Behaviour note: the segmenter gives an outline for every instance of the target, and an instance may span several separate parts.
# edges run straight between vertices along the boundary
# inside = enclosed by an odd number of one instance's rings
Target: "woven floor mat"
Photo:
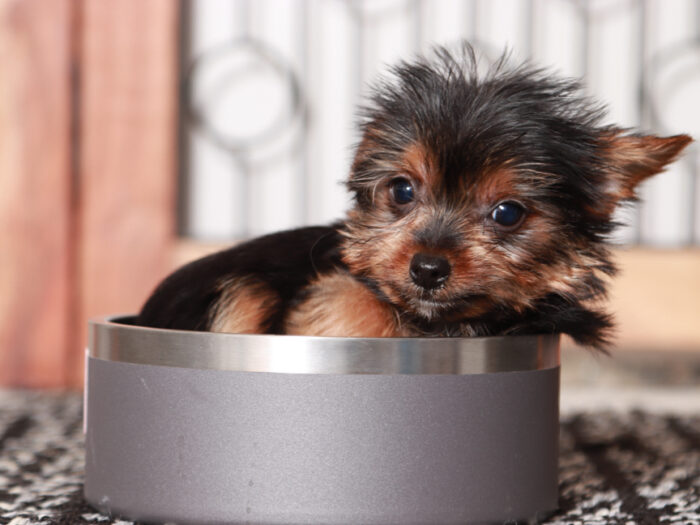
[[[637,412],[618,414],[604,413],[569,415],[562,421],[560,461],[560,511],[546,522],[552,524],[646,524],[657,523],[700,524],[700,416],[666,416]],[[132,522],[115,519],[94,511],[82,499],[83,466],[82,402],[78,396],[0,391],[0,524],[27,525],[38,523],[71,524],[113,523],[125,525]]]

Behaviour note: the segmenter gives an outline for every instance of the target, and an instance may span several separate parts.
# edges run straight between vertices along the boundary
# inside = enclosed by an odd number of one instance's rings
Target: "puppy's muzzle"
[[[438,288],[443,285],[448,278],[451,272],[451,266],[447,259],[441,256],[419,253],[414,255],[411,261],[409,273],[414,283],[424,289],[431,290]]]

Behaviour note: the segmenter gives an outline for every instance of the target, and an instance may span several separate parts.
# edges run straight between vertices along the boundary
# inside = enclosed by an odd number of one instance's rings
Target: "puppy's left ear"
[[[621,201],[636,198],[635,190],[639,183],[663,170],[670,163],[674,161],[681,152],[693,139],[689,136],[684,134],[667,137],[660,137],[652,135],[642,135],[638,134],[624,135],[622,130],[614,129],[601,136],[601,147],[604,160],[608,166],[607,180],[605,191],[608,201],[613,207]]]

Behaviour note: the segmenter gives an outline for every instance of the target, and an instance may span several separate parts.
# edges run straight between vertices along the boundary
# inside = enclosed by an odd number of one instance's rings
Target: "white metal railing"
[[[354,124],[355,111],[369,82],[399,58],[405,58],[434,44],[450,44],[466,37],[492,57],[508,47],[515,57],[551,67],[565,76],[584,76],[589,93],[609,105],[609,121],[662,134],[688,132],[700,139],[700,0],[208,0],[186,1],[183,22],[182,234],[202,239],[240,238],[305,224],[326,223],[342,216],[349,202],[341,182],[347,174],[357,136]],[[616,235],[620,242],[670,246],[700,244],[700,156],[697,146],[667,172],[644,184],[643,203],[620,214],[628,225]]]

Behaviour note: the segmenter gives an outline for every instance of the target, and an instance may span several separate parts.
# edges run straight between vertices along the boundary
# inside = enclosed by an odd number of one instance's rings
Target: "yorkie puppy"
[[[144,305],[137,322],[144,326],[224,332],[376,337],[411,336],[479,336],[513,334],[566,333],[583,345],[604,349],[613,323],[599,303],[605,297],[607,278],[615,273],[606,241],[614,225],[613,212],[620,202],[634,200],[637,184],[664,169],[692,139],[687,134],[663,138],[601,124],[604,111],[584,96],[578,82],[559,79],[529,66],[511,67],[505,57],[483,73],[472,49],[467,44],[454,53],[438,47],[431,56],[397,66],[391,77],[378,85],[360,123],[362,133],[347,184],[355,199],[346,220],[330,226],[310,227],[264,236],[188,264],[165,279]]]

